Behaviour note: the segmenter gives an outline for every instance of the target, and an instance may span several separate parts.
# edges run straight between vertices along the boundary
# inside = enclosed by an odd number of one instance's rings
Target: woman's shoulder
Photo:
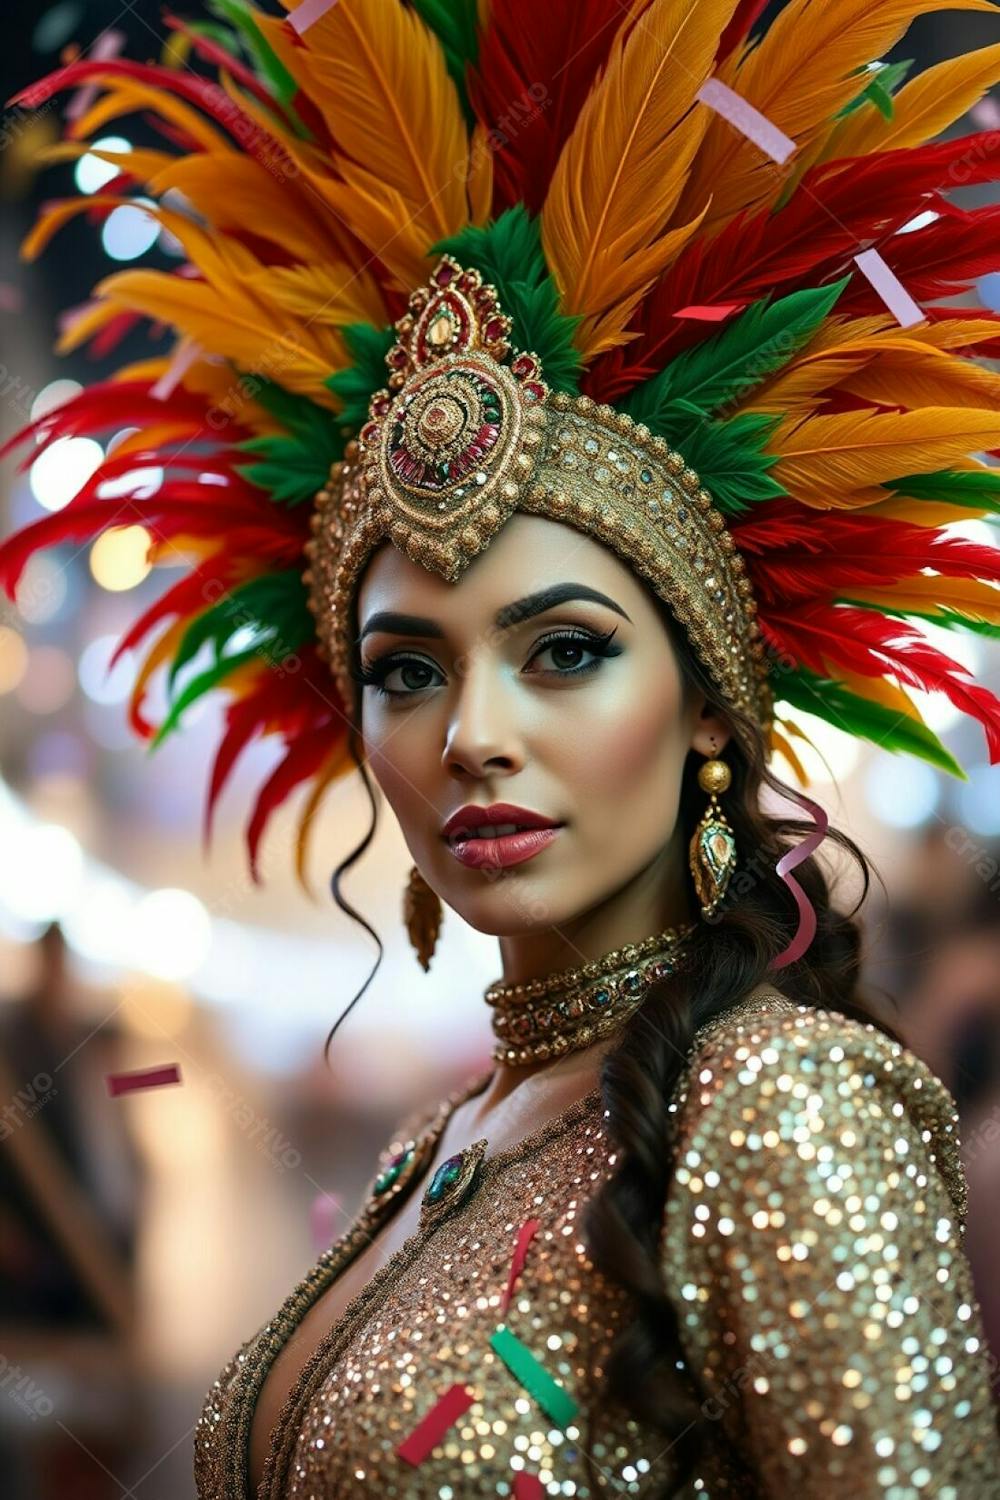
[[[700,1133],[723,1131],[731,1142],[735,1131],[751,1147],[791,1135],[793,1145],[820,1148],[822,1136],[852,1129],[859,1148],[864,1134],[881,1139],[886,1122],[904,1119],[925,1159],[943,1178],[960,1224],[964,1230],[968,1190],[960,1156],[959,1121],[955,1100],[944,1083],[921,1058],[875,1023],[834,1009],[795,1002],[776,987],[766,982],[732,1008],[710,1019],[697,1030],[670,1106],[681,1143]]]

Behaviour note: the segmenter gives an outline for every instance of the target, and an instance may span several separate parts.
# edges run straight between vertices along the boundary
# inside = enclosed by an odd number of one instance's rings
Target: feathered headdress
[[[156,637],[134,684],[130,724],[154,745],[176,729],[187,707],[213,688],[230,696],[209,784],[205,825],[239,755],[256,735],[280,735],[285,752],[259,792],[246,832],[252,873],[269,814],[306,783],[296,856],[302,880],[308,831],[325,788],[347,770],[351,686],[345,644],[350,597],[367,555],[382,537],[453,579],[518,508],[560,517],[614,545],[672,605],[718,683],[793,761],[794,710],[961,774],[906,690],[939,690],[984,727],[991,761],[1000,760],[1000,701],[930,642],[920,622],[1000,635],[999,551],[953,535],[948,524],[1000,510],[1000,378],[976,359],[1000,357],[1000,316],[941,304],[999,265],[1000,207],[957,208],[948,190],[1000,177],[1000,160],[987,131],[928,145],[1000,80],[1000,44],[943,63],[904,83],[908,64],[877,65],[917,15],[942,9],[996,11],[988,0],[793,0],[753,39],[762,0],[502,0],[307,0],[282,21],[241,0],[210,0],[218,20],[190,25],[168,16],[190,60],[182,67],[84,59],[26,90],[16,102],[37,107],[64,89],[94,92],[52,155],[74,159],[108,121],[139,112],[156,126],[163,144],[103,154],[118,174],[99,194],[49,205],[25,246],[31,257],[75,214],[106,215],[137,194],[184,249],[177,271],[119,270],[69,323],[60,346],[109,348],[139,318],[177,330],[173,354],[130,366],[51,411],[13,439],[38,451],[64,437],[134,428],[67,505],[0,544],[0,579],[10,597],[35,550],[138,521],[151,532],[150,560],[190,568],[122,637],[117,654]],[[148,681],[165,664],[173,697],[158,727],[142,711]],[[903,317],[885,290],[890,282],[913,312]],[[206,644],[212,665],[184,673]],[[134,498],[121,489],[142,468]],[[150,465],[165,478],[148,494]]]

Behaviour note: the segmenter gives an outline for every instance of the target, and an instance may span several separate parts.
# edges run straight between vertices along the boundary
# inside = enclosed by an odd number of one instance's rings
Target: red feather
[[[925,691],[942,691],[961,712],[980,721],[986,734],[990,763],[1000,762],[1000,702],[993,693],[975,682],[964,667],[933,647],[912,625],[857,606],[810,604],[796,609],[794,616],[774,612],[760,617],[761,629],[770,644],[821,675],[830,676],[830,663],[870,677],[894,676],[902,685]]]
[[[815,517],[788,514],[770,525],[766,520],[743,528],[734,538],[747,561],[758,602],[784,606],[814,597],[831,600],[855,587],[887,588],[897,581],[923,576],[921,570],[929,567],[942,576],[1000,582],[1000,550],[953,537],[942,531],[901,521],[859,516],[826,515],[818,527]]]
[[[494,216],[521,200],[533,214],[540,211],[562,148],[575,123],[584,100],[605,63],[615,36],[624,25],[622,0],[551,0],[541,7],[536,0],[507,0],[492,6],[489,21],[481,34],[478,61],[467,70],[468,97],[478,118],[500,143],[494,153]]]
[[[118,60],[99,61],[85,59],[56,70],[19,93],[11,102],[33,109],[41,107],[59,92],[87,83],[116,78],[130,79],[175,95],[198,108],[214,123],[227,132],[247,155],[274,170],[280,163],[291,172],[294,168],[281,141],[251,118],[220,85],[189,70]],[[71,124],[68,134],[73,137],[76,128]]]
[[[739,43],[743,42],[767,6],[769,0],[739,0],[739,3],[721,37],[716,62],[721,64]]]
[[[984,205],[966,212],[949,214],[919,229],[896,235],[880,244],[880,252],[896,276],[918,302],[941,297],[951,297],[967,290],[976,278],[996,270],[998,263],[997,239],[1000,232],[1000,205]],[[860,316],[882,311],[885,304],[864,276],[854,278],[837,305],[837,312]]]
[[[852,269],[854,255],[874,242],[883,243],[926,207],[939,207],[949,171],[981,137],[972,136],[929,147],[903,149],[818,164],[808,170],[787,204],[778,212],[740,213],[709,243],[694,238],[636,310],[628,328],[641,336],[597,358],[585,375],[581,388],[595,400],[613,403],[638,383],[651,377],[679,353],[707,337],[704,325],[674,317],[676,310],[687,305],[752,300],[770,291],[776,298],[803,286],[823,285]],[[980,146],[980,160],[970,181],[987,181],[1000,176],[998,155]],[[854,270],[859,296],[875,295],[863,274]],[[838,312],[856,289],[852,283],[837,303]]]
[[[320,770],[337,741],[346,731],[328,719],[311,730],[286,739],[287,751],[259,792],[247,829],[246,837],[252,880],[261,885],[258,863],[259,846],[266,826],[277,807],[284,802],[295,788]]]
[[[229,590],[245,571],[245,566],[234,557],[216,554],[200,563],[186,576],[177,582],[136,619],[116,645],[108,664],[109,672],[125,652],[136,647],[160,621],[172,616],[182,617],[200,611],[215,597],[211,592],[217,584],[223,590]]]

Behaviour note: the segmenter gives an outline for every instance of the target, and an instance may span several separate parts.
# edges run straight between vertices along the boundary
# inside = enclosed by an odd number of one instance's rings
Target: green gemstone
[[[457,1178],[461,1169],[463,1153],[459,1153],[446,1161],[436,1171],[426,1192],[426,1201],[432,1203],[437,1202],[442,1196],[444,1192]]]
[[[405,1167],[415,1154],[412,1147],[394,1156],[377,1178],[373,1188],[373,1193],[378,1196],[387,1191],[398,1178]]]

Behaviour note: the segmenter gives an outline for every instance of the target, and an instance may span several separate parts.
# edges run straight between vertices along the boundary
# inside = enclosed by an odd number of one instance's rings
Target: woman
[[[133,723],[150,670],[169,659],[175,674],[208,642],[216,660],[178,691],[158,738],[211,686],[232,693],[209,808],[253,733],[281,732],[286,752],[259,796],[248,828],[252,870],[268,814],[300,782],[311,782],[296,853],[299,875],[322,791],[348,769],[378,780],[416,861],[403,910],[419,962],[429,967],[444,906],[499,940],[503,978],[489,988],[497,1065],[397,1127],[354,1223],[229,1362],[210,1392],[194,1440],[199,1500],[366,1495],[985,1495],[997,1492],[1000,1451],[990,1365],[962,1242],[966,1204],[952,1096],[859,996],[857,924],[834,909],[813,851],[823,830],[762,811],[772,749],[798,770],[791,703],[894,749],[958,770],[899,684],[939,688],[981,724],[1000,759],[1000,704],[908,622],[928,616],[989,631],[996,620],[996,550],[956,539],[946,522],[995,507],[996,476],[968,451],[1000,448],[996,380],[968,351],[995,353],[996,319],[920,307],[902,330],[897,294],[861,276],[852,252],[877,238],[903,257],[924,297],[959,281],[970,254],[939,189],[949,163],[986,180],[992,155],[959,138],[928,154],[913,143],[970,103],[996,62],[959,60],[903,89],[898,68],[872,80],[868,65],[905,30],[904,8],[793,2],[759,41],[747,37],[763,6],[726,1],[490,7],[344,0],[278,21],[232,9],[258,71],[225,54],[218,34],[188,33],[197,55],[225,65],[228,91],[121,63],[79,63],[31,91],[36,104],[64,85],[103,84],[94,124],[141,103],[188,154],[133,151],[120,164],[124,180],[183,193],[194,215],[155,209],[191,257],[183,276],[128,271],[108,281],[80,336],[136,314],[167,319],[186,335],[174,359],[135,367],[29,429],[42,442],[128,419],[156,431],[113,453],[73,503],[0,547],[0,576],[11,594],[33,549],[119,523],[123,475],[155,458],[168,477],[140,511],[157,560],[194,552],[197,566],[125,636],[127,645],[176,615],[139,677]],[[737,95],[799,152],[780,175],[773,138],[731,107]],[[815,70],[800,67],[806,19]]]

